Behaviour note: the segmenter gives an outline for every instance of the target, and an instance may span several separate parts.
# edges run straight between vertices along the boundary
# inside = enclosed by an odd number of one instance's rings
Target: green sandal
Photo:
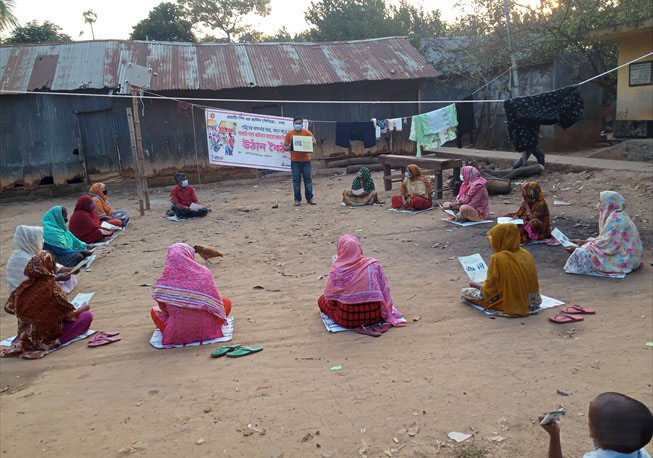
[[[253,353],[259,352],[263,350],[263,346],[253,346],[249,347],[241,347],[237,349],[234,351],[227,353],[226,357],[239,357],[246,356]]]
[[[223,356],[241,347],[241,344],[232,344],[234,345],[222,346],[217,350],[211,353],[211,356],[215,358]]]

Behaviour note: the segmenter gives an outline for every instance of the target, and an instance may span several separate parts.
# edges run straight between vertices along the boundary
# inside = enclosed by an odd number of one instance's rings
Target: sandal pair
[[[380,336],[390,328],[390,323],[382,323],[384,324],[379,324],[371,326],[362,326],[355,328],[355,332],[360,334],[365,335],[376,337]]]
[[[88,344],[88,347],[96,347],[105,345],[116,342],[121,340],[121,337],[119,336],[119,332],[112,332],[114,331],[107,332],[101,331],[91,338]]]
[[[234,345],[222,346],[217,350],[211,353],[211,356],[215,358],[224,356],[231,357],[239,357],[246,356],[253,353],[259,352],[263,350],[263,346],[255,346],[247,347],[240,344],[232,344]]]
[[[594,310],[589,308],[585,308],[577,305],[571,305],[560,312],[553,317],[549,317],[549,320],[555,323],[567,323],[583,321],[584,319],[583,317],[575,316],[573,315],[591,314],[595,314],[597,312]]]

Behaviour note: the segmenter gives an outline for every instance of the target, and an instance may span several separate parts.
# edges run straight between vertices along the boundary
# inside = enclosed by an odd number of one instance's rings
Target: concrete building
[[[653,55],[619,69],[617,76],[617,97],[614,130],[614,138],[653,138]],[[644,55],[653,52],[653,17],[637,23],[620,25],[592,31],[585,35],[588,40],[618,40],[618,64],[622,65]]]

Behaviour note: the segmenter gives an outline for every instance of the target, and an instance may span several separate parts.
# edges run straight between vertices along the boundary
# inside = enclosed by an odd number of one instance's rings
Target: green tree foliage
[[[446,28],[441,20],[439,11],[426,12],[422,7],[413,6],[405,0],[400,0],[398,7],[384,0],[320,0],[311,3],[309,10],[305,14],[305,19],[312,27],[306,32],[297,37],[309,41],[331,41],[365,39],[389,36],[416,36],[439,35],[443,33]]]
[[[84,22],[90,25],[91,30],[92,34],[92,39],[95,40],[93,24],[97,22],[98,17],[96,13],[92,10],[88,10],[82,13],[83,14]]]
[[[48,42],[60,42],[73,41],[69,35],[61,33],[61,28],[52,22],[44,21],[41,25],[36,21],[31,21],[23,26],[19,26],[15,28],[10,36],[5,42],[8,43],[25,43]]]
[[[555,57],[568,52],[580,53],[586,57],[593,71],[597,73],[615,66],[617,61],[617,50],[615,41],[589,41],[586,37],[589,31],[631,22],[636,22],[652,15],[650,0],[540,0],[538,7],[522,6],[513,0],[509,6],[513,45],[519,66],[549,62]],[[471,64],[476,62],[479,74],[492,69],[507,68],[510,64],[504,9],[504,0],[469,0],[458,5],[472,10],[448,30],[453,35],[466,37],[465,50],[460,59],[466,60]],[[614,87],[616,75],[612,74],[596,82],[606,88]]]
[[[136,40],[177,41],[182,42],[197,42],[196,38],[192,30],[192,23],[186,17],[184,9],[175,3],[168,2],[164,2],[154,7],[149,13],[148,17],[142,20],[135,25],[129,39]]]
[[[241,35],[252,31],[252,27],[245,22],[246,16],[254,14],[263,17],[267,16],[270,12],[270,0],[178,0],[179,4],[185,8],[189,18],[193,24],[201,24],[214,30],[218,30],[223,33],[228,42],[233,42]]]
[[[243,34],[239,37],[239,42],[244,43],[278,42],[289,42],[293,41],[293,37],[290,34],[285,27],[281,27],[274,35],[267,35],[259,31],[250,31]]]
[[[18,26],[18,22],[16,18],[13,13],[15,6],[15,0],[0,0],[0,32],[4,31],[12,27]]]

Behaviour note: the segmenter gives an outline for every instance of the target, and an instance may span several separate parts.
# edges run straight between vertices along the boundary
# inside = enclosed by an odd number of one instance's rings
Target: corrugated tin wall
[[[86,154],[89,173],[123,172],[126,176],[133,175],[133,163],[125,108],[131,107],[131,99],[32,95],[3,95],[0,109],[0,166],[0,188],[5,189],[19,183],[31,188],[36,186],[45,177],[50,177],[59,186],[84,175],[80,156],[73,153],[79,148],[78,135]],[[195,143],[197,147],[200,168],[207,169],[208,160],[203,111],[195,108],[195,135],[190,111],[182,110],[175,101],[146,99],[140,104],[144,152],[149,176],[164,175],[178,169],[196,170]],[[419,81],[388,81],[299,87],[233,89],[224,91],[194,91],[166,92],[168,96],[210,97],[217,98],[332,100],[416,100]],[[414,115],[417,111],[417,104],[386,105],[368,104],[351,105],[331,104],[213,103],[205,103],[218,108],[255,113],[305,117],[312,120],[335,121],[366,121],[373,117],[386,118]],[[348,151],[335,145],[335,123],[315,123],[310,126],[321,146],[313,157],[319,159]],[[403,132],[393,134],[393,153],[414,152],[414,143],[408,140],[409,124],[405,124]],[[389,142],[382,140],[369,152],[390,151]],[[365,153],[360,142],[353,142],[352,153]]]

